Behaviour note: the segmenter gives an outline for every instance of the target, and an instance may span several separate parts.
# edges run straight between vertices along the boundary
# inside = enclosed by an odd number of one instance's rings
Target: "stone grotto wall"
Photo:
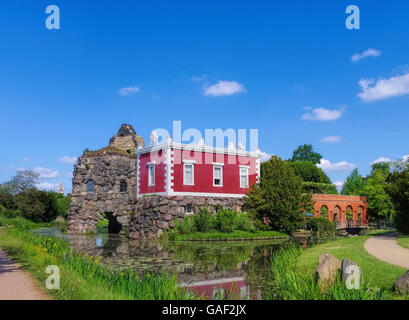
[[[184,196],[152,196],[138,199],[135,205],[135,211],[133,216],[131,217],[129,233],[130,238],[135,239],[152,239],[159,238],[163,231],[174,227],[174,222],[177,218],[181,221],[186,214],[186,210],[191,209],[193,213],[198,213],[201,207],[206,207],[212,212],[216,207],[220,206],[238,211],[240,211],[244,200],[240,198],[202,197]]]
[[[112,214],[123,227],[120,233],[124,234],[126,229],[130,224],[130,218],[133,212],[136,196],[136,160],[135,158],[114,154],[103,154],[96,156],[90,156],[84,155],[79,158],[74,169],[70,209],[68,213],[68,233],[73,234],[82,234],[90,232],[96,232],[97,228],[97,222],[104,218],[103,214],[108,213]],[[95,192],[87,192],[87,184],[89,180],[93,180],[95,187]],[[122,181],[126,182],[127,188],[127,192],[120,192],[120,184]]]

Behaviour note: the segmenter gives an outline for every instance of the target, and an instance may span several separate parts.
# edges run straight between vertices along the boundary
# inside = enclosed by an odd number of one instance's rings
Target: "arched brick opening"
[[[367,209],[368,207],[366,197],[356,196],[333,195],[323,194],[313,194],[312,196],[314,203],[314,216],[318,217],[321,216],[325,216],[323,210],[327,209],[327,214],[326,216],[329,220],[336,221],[339,228],[344,228],[348,226],[357,226],[366,225],[368,221],[367,218]]]

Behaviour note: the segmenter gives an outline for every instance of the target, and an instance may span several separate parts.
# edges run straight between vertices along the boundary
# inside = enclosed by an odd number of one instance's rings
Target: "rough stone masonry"
[[[77,234],[96,233],[98,221],[108,217],[110,225],[115,223],[120,227],[111,229],[135,239],[154,239],[159,237],[164,230],[175,227],[173,222],[177,219],[181,220],[186,214],[197,213],[200,207],[206,207],[211,210],[219,206],[233,209],[240,211],[242,204],[242,200],[238,198],[179,196],[164,196],[154,195],[146,197],[137,198],[137,161],[134,150],[145,146],[143,137],[138,136],[131,125],[123,124],[116,135],[110,139],[109,146],[92,152],[86,149],[75,165],[73,176],[73,185],[70,208],[68,214],[68,234]]]

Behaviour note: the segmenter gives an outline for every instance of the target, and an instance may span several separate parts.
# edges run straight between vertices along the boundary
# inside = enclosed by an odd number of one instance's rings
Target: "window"
[[[240,168],[240,188],[248,188],[249,186],[249,181],[248,177],[249,169],[247,168]]]
[[[194,165],[191,163],[185,163],[184,166],[184,185],[194,185]]]
[[[148,186],[154,186],[155,184],[155,163],[149,163],[148,166]]]
[[[95,192],[95,185],[93,180],[89,180],[87,183],[87,192]]]
[[[185,213],[186,215],[193,214],[193,209],[192,205],[186,205],[184,209],[185,209]]]
[[[214,166],[213,169],[213,186],[223,186],[223,167],[221,166]]]
[[[120,192],[123,193],[127,192],[127,183],[125,181],[121,181],[120,184]]]

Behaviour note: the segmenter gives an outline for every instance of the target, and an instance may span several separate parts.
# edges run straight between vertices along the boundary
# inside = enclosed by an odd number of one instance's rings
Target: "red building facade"
[[[251,152],[234,148],[215,148],[200,144],[181,144],[168,141],[167,143],[151,146],[137,150],[137,196],[154,195],[202,196],[211,197],[229,197],[242,198],[252,184],[258,182],[260,170],[260,152]]]
[[[368,206],[366,197],[360,196],[339,195],[325,194],[313,194],[312,197],[314,201],[314,217],[326,216],[330,220],[336,222],[338,227],[347,227],[348,225],[355,226],[364,226],[368,224],[367,213]]]

